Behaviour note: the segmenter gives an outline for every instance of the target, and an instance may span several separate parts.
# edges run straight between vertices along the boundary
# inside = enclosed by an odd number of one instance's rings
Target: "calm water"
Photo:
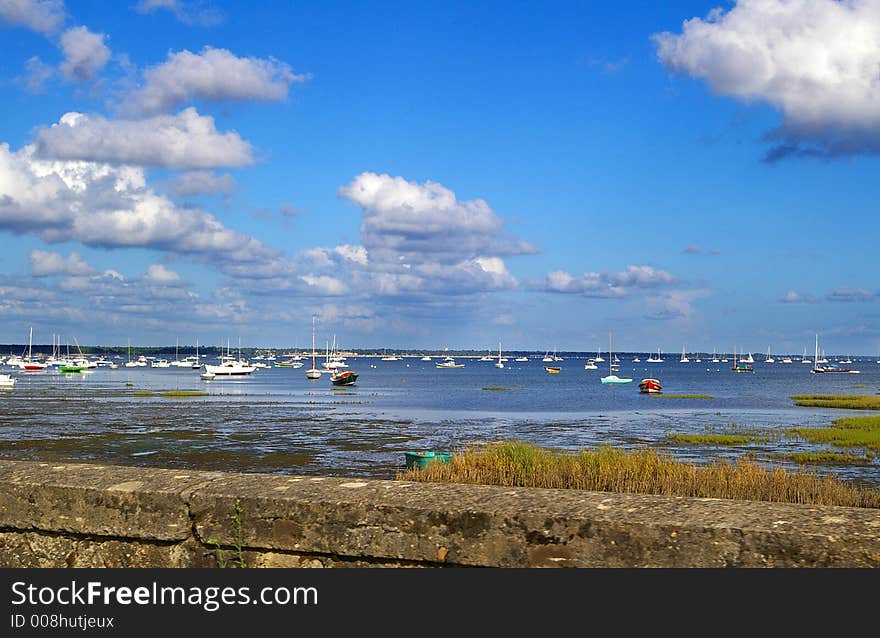
[[[387,363],[376,358],[349,358],[350,367],[361,375],[355,387],[333,388],[325,375],[320,381],[306,381],[303,368],[259,369],[250,377],[201,381],[197,371],[174,368],[99,368],[85,375],[13,372],[17,379],[14,390],[0,392],[0,458],[77,460],[166,467],[317,474],[356,475],[391,478],[404,462],[403,451],[414,449],[459,449],[471,443],[515,438],[567,449],[611,443],[625,447],[654,446],[670,450],[679,458],[700,461],[721,456],[734,457],[750,451],[798,451],[818,448],[785,436],[768,443],[724,448],[670,444],[668,433],[704,433],[708,427],[724,428],[732,424],[775,431],[792,426],[826,426],[835,418],[866,413],[793,407],[789,395],[812,393],[875,394],[880,383],[880,364],[866,358],[850,365],[863,373],[811,375],[807,364],[754,364],[755,374],[733,374],[728,363],[680,363],[674,356],[659,364],[634,363],[625,358],[618,374],[634,377],[633,384],[610,386],[599,382],[608,369],[584,370],[585,358],[565,358],[560,375],[547,375],[539,358],[525,363],[508,362],[503,370],[475,359],[458,359],[466,368],[442,370],[415,357]],[[665,393],[710,394],[714,399],[666,399],[638,394],[638,380],[647,375],[662,379]],[[880,486],[880,463],[818,470]],[[132,396],[133,390],[204,390],[210,396],[182,399]],[[483,387],[505,387],[507,391],[487,391]]]

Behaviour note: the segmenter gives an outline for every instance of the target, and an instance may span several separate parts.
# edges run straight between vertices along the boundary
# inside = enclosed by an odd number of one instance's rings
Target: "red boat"
[[[358,374],[350,370],[340,372],[336,371],[331,375],[330,379],[333,385],[340,386],[344,386],[353,385],[356,381],[358,377]]]
[[[662,386],[659,380],[652,378],[646,378],[641,380],[639,387],[640,393],[653,394],[657,394],[662,393]]]

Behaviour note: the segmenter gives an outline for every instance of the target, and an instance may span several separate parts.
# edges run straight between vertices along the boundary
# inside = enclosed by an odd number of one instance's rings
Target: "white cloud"
[[[265,59],[249,57],[238,57],[228,50],[205,47],[201,53],[193,53],[187,50],[175,53],[169,52],[167,61],[143,71],[144,85],[127,96],[122,105],[123,112],[139,115],[152,115],[166,111],[193,100],[242,100],[281,101],[286,99],[289,88],[292,83],[305,81],[309,76],[293,73],[290,66],[273,58]]]
[[[16,26],[22,26],[32,30],[46,34],[52,33],[58,30],[66,19],[63,0],[0,0],[0,22]]]
[[[368,261],[368,254],[366,250],[363,246],[355,246],[346,244],[335,247],[334,251],[338,254],[350,261],[363,265],[367,265]]]
[[[105,163],[40,159],[36,155],[34,145],[28,145],[13,153],[6,144],[0,144],[0,228],[14,233],[35,235],[49,242],[78,241],[86,245],[109,248],[141,247],[192,255],[215,264],[221,270],[242,263],[269,262],[279,258],[280,253],[265,246],[252,237],[229,229],[209,213],[195,209],[182,209],[147,186],[143,169],[131,166],[115,166]]]
[[[29,264],[31,276],[40,277],[60,275],[70,275],[77,276],[93,274],[95,270],[77,253],[73,252],[66,257],[58,253],[38,250],[33,250],[29,256]]]
[[[229,195],[235,190],[235,181],[231,174],[226,173],[219,175],[209,171],[189,171],[176,176],[169,184],[169,190],[177,196],[191,196],[209,193],[219,193]]]
[[[182,24],[200,26],[214,26],[222,23],[224,19],[222,12],[215,7],[200,1],[172,0],[140,0],[134,9],[140,14],[150,14],[160,10],[169,10]]]
[[[366,172],[359,175],[349,184],[339,189],[339,194],[362,208],[363,216],[360,232],[363,244],[374,258],[380,260],[392,260],[402,256],[409,264],[424,260],[454,263],[490,252],[497,254],[523,254],[535,251],[528,243],[501,236],[503,222],[482,199],[458,200],[454,192],[440,184],[429,180],[422,184],[408,181],[401,177]]]
[[[784,303],[813,303],[817,301],[813,295],[800,293],[790,289],[780,300]]]
[[[300,277],[307,285],[313,289],[311,292],[322,296],[329,295],[340,295],[348,293],[348,289],[345,283],[336,278],[328,276],[319,276],[305,275]]]
[[[704,80],[717,93],[745,101],[763,101],[782,111],[784,125],[767,136],[777,144],[767,155],[772,160],[793,154],[830,156],[861,152],[880,152],[880,75],[877,71],[880,60],[880,0],[740,0],[728,11],[714,9],[705,19],[695,18],[685,21],[680,35],[667,32],[654,35],[659,60],[670,70]]]
[[[57,124],[38,130],[37,147],[41,156],[58,159],[116,163],[181,169],[190,168],[210,168],[249,165],[253,163],[251,146],[234,131],[219,133],[212,117],[199,115],[195,108],[188,108],[175,115],[163,115],[141,120],[109,120],[99,116],[89,116],[79,113],[66,113]]]
[[[540,288],[550,292],[583,294],[592,297],[622,297],[637,289],[646,289],[670,285],[676,282],[675,277],[666,271],[656,269],[650,266],[639,266],[630,265],[622,272],[589,272],[576,276],[564,271],[553,271],[549,273]]]
[[[161,264],[151,264],[148,268],[144,276],[145,280],[151,283],[161,285],[176,285],[182,282],[181,276],[176,272],[167,268]]]
[[[25,85],[28,91],[36,94],[42,92],[46,83],[54,76],[54,68],[44,63],[38,56],[33,56],[26,61],[25,66],[26,72],[25,81]]]
[[[694,314],[693,302],[710,295],[711,291],[704,289],[696,290],[673,290],[649,297],[647,301],[650,309],[644,318],[655,320],[668,320],[673,319],[690,320]]]
[[[111,54],[110,50],[104,43],[105,34],[91,32],[83,26],[68,29],[61,35],[60,42],[65,59],[59,67],[61,73],[66,79],[83,82],[91,81],[107,62]]]
[[[831,301],[848,302],[860,302],[873,301],[877,299],[877,294],[871,291],[860,288],[840,287],[835,289],[827,295],[827,299]]]

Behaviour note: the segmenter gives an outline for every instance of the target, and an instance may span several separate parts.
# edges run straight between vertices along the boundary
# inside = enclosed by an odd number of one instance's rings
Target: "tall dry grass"
[[[449,463],[435,462],[422,469],[415,468],[398,474],[398,479],[412,481],[482,484],[507,486],[576,489],[595,491],[751,500],[808,504],[880,508],[880,490],[850,485],[838,479],[804,471],[792,472],[780,467],[767,468],[751,461],[717,462],[699,465],[677,461],[668,454],[649,449],[634,451],[626,451],[608,446],[575,453],[548,450],[525,442],[511,441],[470,448],[454,455]]]

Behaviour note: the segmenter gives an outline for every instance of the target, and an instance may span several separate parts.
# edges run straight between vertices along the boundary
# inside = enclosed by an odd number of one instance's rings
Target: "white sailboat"
[[[712,363],[719,363],[720,361],[716,353],[716,348],[713,348],[713,356],[711,360]]]
[[[685,347],[683,346],[682,354],[680,359],[680,363],[686,363],[690,362],[690,360],[686,355],[685,351]]]
[[[775,359],[771,356],[770,351],[770,346],[768,346],[768,349],[767,354],[764,361],[766,363],[774,363]]]
[[[659,347],[657,353],[656,358],[653,354],[645,361],[648,363],[660,363],[664,361],[661,357],[661,351]]]
[[[804,348],[804,349],[801,361],[802,364],[809,364],[811,363],[809,359],[807,357],[806,348]]]
[[[502,359],[502,344],[501,340],[499,340],[499,344],[498,361],[493,365],[497,368],[502,369],[505,367],[503,362]]]
[[[316,368],[315,355],[315,317],[313,314],[312,339],[312,353],[311,368],[306,371],[306,378],[310,380],[316,380],[321,378],[321,370]]]
[[[633,379],[630,377],[620,377],[614,374],[613,373],[612,341],[612,335],[609,331],[609,375],[601,378],[601,383],[606,384],[617,384],[630,383]]]

